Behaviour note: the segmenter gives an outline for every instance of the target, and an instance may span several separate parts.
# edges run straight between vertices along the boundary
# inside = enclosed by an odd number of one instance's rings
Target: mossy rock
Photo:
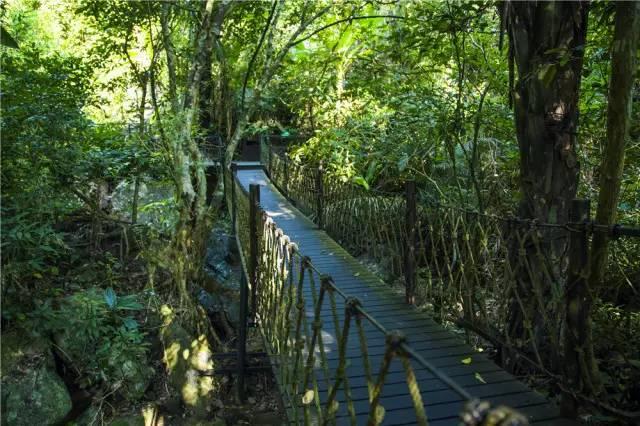
[[[54,424],[61,422],[72,408],[72,402],[65,385],[59,376],[44,364],[37,368],[28,370],[20,377],[15,377],[3,384],[3,399],[2,424],[8,426],[23,426]]]
[[[145,356],[144,358],[132,360],[128,360],[124,362],[121,368],[121,372],[123,381],[123,385],[119,391],[124,398],[131,401],[139,400],[144,396],[145,392],[148,387],[155,372],[154,369],[147,365],[147,359]]]
[[[181,394],[182,400],[186,407],[192,410],[196,416],[206,416],[210,397],[215,388],[213,377],[202,375],[202,372],[213,370],[212,352],[205,336],[193,337],[176,321],[170,309],[166,305],[163,309],[164,325],[161,331],[161,336],[164,346],[164,355],[163,359],[167,373],[168,381],[175,390]]]
[[[44,338],[25,337],[24,333],[19,333],[16,329],[2,334],[1,339],[2,343],[1,348],[1,377],[8,376],[17,369],[25,368],[30,365],[46,365],[47,367],[54,368],[54,361],[50,347],[50,341]]]
[[[51,424],[61,421],[71,409],[72,403],[65,384],[55,371],[55,364],[48,339],[29,337],[24,334],[14,330],[2,334],[1,356],[2,366],[2,381],[1,390],[2,412],[2,425],[15,426],[41,424]]]

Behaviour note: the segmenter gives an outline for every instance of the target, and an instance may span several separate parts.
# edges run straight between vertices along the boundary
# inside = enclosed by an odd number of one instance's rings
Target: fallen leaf
[[[481,383],[486,384],[486,382],[480,374],[476,372],[474,376],[476,380],[480,381]]]
[[[462,359],[461,362],[466,365],[470,365],[472,362],[472,358],[470,357],[469,357]]]
[[[353,274],[355,275],[353,276],[357,277],[360,276],[360,273],[358,272]]]

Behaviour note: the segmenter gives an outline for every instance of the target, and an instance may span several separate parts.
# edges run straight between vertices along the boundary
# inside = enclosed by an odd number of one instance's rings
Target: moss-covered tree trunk
[[[181,110],[178,114],[178,128],[169,142],[172,149],[174,176],[177,189],[179,216],[171,245],[172,269],[174,281],[182,306],[191,306],[191,286],[202,279],[207,231],[211,225],[212,211],[206,202],[207,184],[202,155],[194,135],[196,126],[200,117],[200,96],[203,77],[210,67],[213,34],[218,34],[229,2],[225,1],[219,3],[218,12],[214,16],[214,0],[207,0],[201,15],[201,20],[194,42],[194,59],[189,74]],[[173,105],[179,104],[174,100]]]

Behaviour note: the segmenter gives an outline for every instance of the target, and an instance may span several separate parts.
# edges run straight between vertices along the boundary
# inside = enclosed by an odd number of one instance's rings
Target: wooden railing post
[[[259,251],[259,243],[258,239],[260,234],[258,229],[259,221],[258,217],[260,209],[259,205],[260,201],[260,186],[257,184],[250,184],[249,189],[249,230],[250,234],[249,261],[249,268],[251,292],[251,313],[254,320],[256,319],[257,307],[258,267]]]
[[[324,190],[323,179],[324,173],[322,160],[318,167],[316,175],[316,212],[319,229],[324,229]]]
[[[591,350],[591,328],[590,315],[592,299],[590,290],[588,286],[589,257],[588,248],[588,232],[586,224],[590,218],[590,201],[573,199],[569,215],[572,228],[569,232],[569,243],[568,254],[569,260],[565,299],[566,307],[566,327],[564,335],[564,385],[569,389],[583,389],[585,375],[589,378],[592,372],[589,363]],[[567,417],[576,418],[578,405],[572,394],[564,393],[562,398],[561,407],[562,414]],[[580,366],[586,367],[587,372]]]
[[[236,235],[236,227],[237,221],[236,223],[237,209],[237,198],[235,181],[236,177],[237,169],[237,164],[232,163],[230,167],[231,172],[230,183],[231,198],[232,228],[232,233]]]
[[[242,271],[240,281],[240,295],[239,318],[239,325],[237,345],[237,367],[238,371],[237,386],[237,396],[240,403],[244,402],[245,398],[245,386],[244,381],[246,361],[246,341],[248,317],[247,313],[248,305],[248,285],[246,275]]]
[[[288,192],[289,170],[289,156],[287,152],[283,153],[283,158],[284,176],[283,189],[284,195],[288,197]]]
[[[268,173],[270,178],[272,178],[273,162],[272,163],[273,155],[273,148],[270,139],[270,137],[267,133],[266,138],[266,142],[268,149]]]
[[[410,180],[405,182],[406,212],[406,216],[407,248],[405,258],[405,292],[406,304],[415,305],[416,269],[416,248],[417,242],[416,221],[416,188],[415,181]]]

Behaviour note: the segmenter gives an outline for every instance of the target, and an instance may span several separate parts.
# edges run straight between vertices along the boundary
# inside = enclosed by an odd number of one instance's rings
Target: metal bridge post
[[[406,212],[407,251],[405,257],[405,294],[406,304],[415,305],[416,270],[416,248],[417,244],[416,219],[416,188],[415,181],[410,180],[405,182]]]
[[[259,222],[258,217],[260,210],[259,204],[260,200],[260,186],[257,184],[250,184],[249,189],[249,229],[250,235],[249,268],[251,292],[251,314],[254,321],[256,320],[257,306],[258,268],[259,250],[259,233],[258,226]]]
[[[231,173],[230,183],[231,197],[232,231],[233,234],[236,234],[236,227],[237,205],[237,198],[235,181],[236,177],[237,169],[237,164],[232,163],[230,167]]]
[[[592,301],[591,292],[588,285],[589,263],[589,245],[587,224],[590,218],[590,200],[573,199],[571,206],[569,218],[575,228],[569,230],[569,240],[568,255],[569,259],[566,292],[566,321],[564,365],[564,385],[569,389],[578,389],[586,372],[582,371],[580,360],[588,350],[588,336],[583,330],[587,329]],[[564,416],[575,418],[577,414],[577,403],[573,395],[563,392],[561,404],[561,411]]]
[[[316,175],[316,212],[319,229],[324,229],[324,212],[323,214],[324,206],[324,194],[323,177],[324,173],[322,160],[318,167]]]

